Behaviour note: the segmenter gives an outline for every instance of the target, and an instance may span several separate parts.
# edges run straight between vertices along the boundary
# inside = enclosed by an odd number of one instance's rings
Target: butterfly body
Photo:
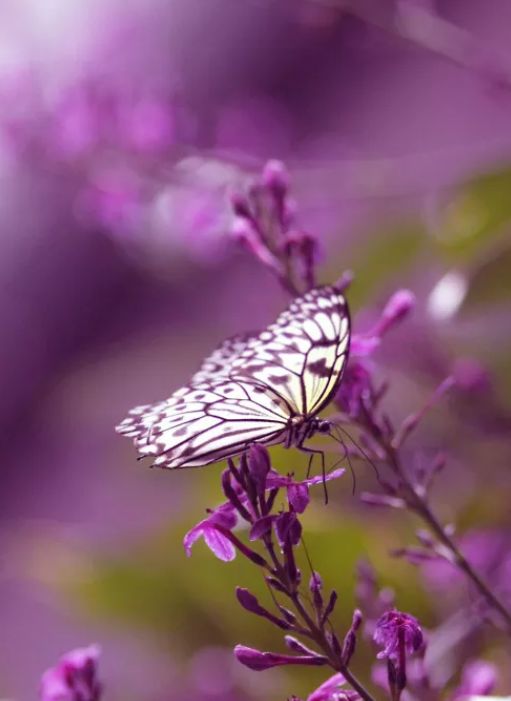
[[[317,416],[333,397],[341,381],[349,350],[350,326],[348,307],[342,293],[332,285],[314,289],[297,299],[264,331],[228,339],[207,358],[188,384],[163,401],[155,404],[136,407],[117,428],[118,432],[133,439],[140,455],[153,457],[155,465],[170,468],[202,466],[241,453],[254,442],[270,445],[279,443],[304,449],[304,443],[316,433],[329,433],[331,423]]]
[[[296,415],[289,418],[288,422],[286,439],[284,444],[286,448],[294,447],[302,448],[306,440],[310,439],[317,433],[321,433],[328,434],[331,428],[331,424],[328,420],[321,419],[315,416],[309,417],[301,415]]]

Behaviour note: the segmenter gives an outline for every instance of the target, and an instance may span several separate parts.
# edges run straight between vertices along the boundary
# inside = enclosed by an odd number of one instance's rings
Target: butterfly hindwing
[[[220,377],[229,377],[233,364],[239,357],[241,353],[257,340],[259,332],[240,335],[236,335],[225,340],[203,361],[200,368],[193,376],[191,380],[191,384],[200,383],[204,381],[217,379]]]
[[[170,468],[199,466],[239,453],[252,442],[272,443],[284,433],[287,421],[287,408],[278,395],[253,382],[242,382],[220,378],[214,381],[205,381],[180,389],[166,401],[133,409],[128,416],[117,428],[118,432],[134,439],[138,451],[141,456],[152,456],[155,465]]]

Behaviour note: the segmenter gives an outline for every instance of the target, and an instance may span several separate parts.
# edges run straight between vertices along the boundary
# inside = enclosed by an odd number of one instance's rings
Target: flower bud
[[[263,169],[260,183],[278,197],[283,198],[287,192],[289,185],[289,174],[283,162],[275,159],[267,162]]]
[[[328,661],[325,657],[318,655],[307,655],[293,656],[261,651],[241,645],[237,645],[233,651],[238,661],[245,666],[255,671],[261,671],[278,666],[291,665],[320,666],[326,665]]]
[[[266,487],[266,479],[271,467],[269,452],[265,447],[259,444],[255,444],[250,447],[248,455],[248,472],[253,481],[259,496],[264,494]]]
[[[376,623],[375,631],[373,637],[374,642],[383,649],[378,655],[379,659],[387,658],[398,664],[403,654],[410,655],[416,652],[423,646],[424,640],[423,634],[421,628],[417,619],[410,615],[396,610],[385,612]]]

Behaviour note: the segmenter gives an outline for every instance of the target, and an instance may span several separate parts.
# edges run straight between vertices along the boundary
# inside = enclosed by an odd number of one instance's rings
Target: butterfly
[[[295,446],[307,452],[316,452],[304,447],[304,443],[316,433],[329,433],[331,422],[318,418],[319,412],[327,406],[339,387],[348,356],[350,340],[350,317],[347,303],[341,291],[334,286],[321,286],[313,289],[294,300],[275,322],[259,333],[248,334],[227,339],[207,358],[189,383],[161,402],[135,407],[116,428],[117,432],[132,439],[141,457],[152,456],[154,465],[166,468],[198,467],[240,454],[254,442],[266,445],[281,443],[288,447]]]

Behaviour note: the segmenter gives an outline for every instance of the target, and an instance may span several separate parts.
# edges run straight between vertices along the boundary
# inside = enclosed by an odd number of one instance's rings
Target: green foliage
[[[352,309],[356,310],[373,298],[375,293],[383,287],[394,289],[397,274],[405,279],[408,273],[418,261],[420,255],[427,250],[428,243],[423,226],[416,220],[386,222],[384,227],[371,235],[368,241],[366,236],[361,242],[354,245],[351,250],[344,252],[342,260],[335,258],[331,264],[326,267],[324,276],[325,280],[336,280],[341,270],[350,269],[355,273],[355,281],[350,291],[349,298]]]
[[[444,209],[440,219],[437,241],[441,255],[448,261],[465,262],[472,261],[506,236],[511,219],[511,168],[505,168],[477,177],[462,185]]]

